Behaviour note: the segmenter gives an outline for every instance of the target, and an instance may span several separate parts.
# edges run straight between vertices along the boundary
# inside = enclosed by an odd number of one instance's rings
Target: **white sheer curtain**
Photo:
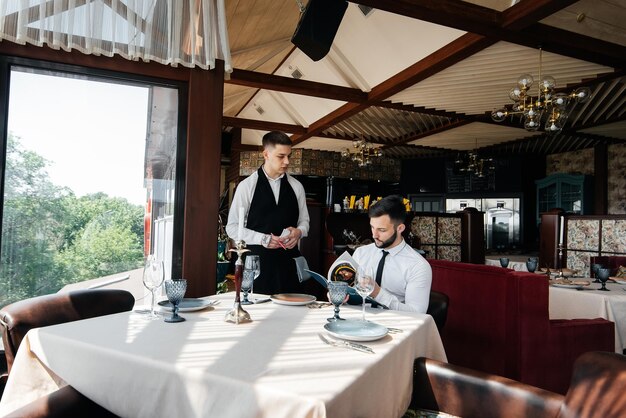
[[[111,56],[118,54],[129,60],[155,61],[163,64],[214,69],[216,59],[224,59],[226,72],[232,72],[224,4],[224,0],[0,0],[0,39],[22,44],[28,43],[39,46],[47,45],[55,49],[71,50],[76,49],[86,54]]]

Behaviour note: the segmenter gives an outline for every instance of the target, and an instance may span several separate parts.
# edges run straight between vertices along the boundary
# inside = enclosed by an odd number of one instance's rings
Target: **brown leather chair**
[[[528,385],[506,378],[424,358],[417,359],[415,363],[414,385],[411,409],[424,409],[438,411],[466,418],[478,417],[483,418],[519,418],[523,417],[542,418],[614,418],[626,416],[626,359],[623,355],[606,352],[587,352],[576,360],[569,388],[565,396]]]
[[[127,311],[131,310],[134,304],[134,298],[129,291],[115,289],[86,289],[35,297],[16,302],[5,307],[0,310],[0,320],[3,330],[2,335],[6,358],[8,373],[10,377],[12,365],[19,346],[26,334],[30,329]],[[110,413],[89,400],[70,386],[59,390],[26,406],[17,416],[75,416],[66,411],[82,412],[83,416],[112,416]]]
[[[429,298],[429,305],[427,309],[427,314],[430,314],[433,318],[440,334],[444,326],[447,318],[447,314],[449,303],[449,299],[447,295],[441,292],[431,290]]]

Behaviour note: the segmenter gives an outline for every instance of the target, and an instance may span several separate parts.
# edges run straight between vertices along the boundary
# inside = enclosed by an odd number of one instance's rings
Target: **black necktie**
[[[382,276],[383,271],[386,257],[389,253],[388,251],[384,250],[382,250],[382,256],[380,260],[377,268],[376,275],[375,279],[378,285],[381,286]],[[371,307],[374,308],[378,307],[378,304],[372,300]]]
[[[380,260],[377,268],[375,280],[378,285],[381,286],[382,276],[383,271],[386,257],[389,253],[388,251],[384,250],[382,250],[382,256]]]

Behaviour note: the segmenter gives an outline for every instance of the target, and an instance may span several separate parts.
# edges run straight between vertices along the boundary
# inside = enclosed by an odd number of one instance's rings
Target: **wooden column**
[[[186,166],[186,176],[183,247],[183,278],[188,280],[187,297],[196,297],[214,294],[216,289],[217,247],[217,224],[219,205],[219,191],[221,148],[221,133],[224,73],[223,61],[216,61],[216,66],[214,70],[191,69],[189,79]]]

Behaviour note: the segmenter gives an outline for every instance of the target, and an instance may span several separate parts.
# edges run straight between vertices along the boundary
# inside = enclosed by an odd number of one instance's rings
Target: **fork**
[[[360,344],[344,341],[333,340],[326,338],[322,333],[318,333],[319,338],[325,343],[331,346],[336,347],[352,349],[358,351],[371,354],[374,354],[374,351],[370,347]]]

